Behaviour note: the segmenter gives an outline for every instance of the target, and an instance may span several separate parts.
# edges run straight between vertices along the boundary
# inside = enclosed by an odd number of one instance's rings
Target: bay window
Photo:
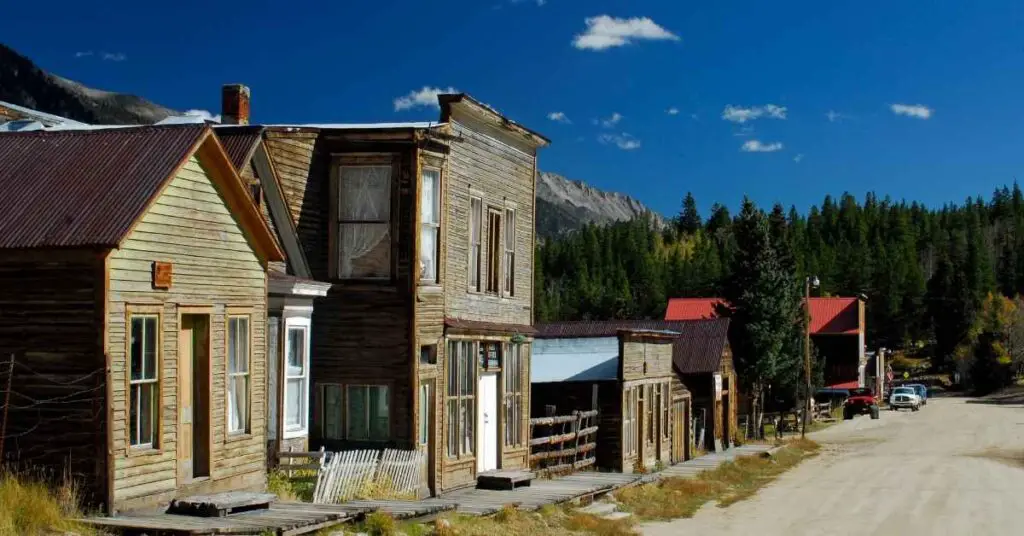
[[[159,373],[159,315],[131,315],[130,324],[129,373],[129,443],[131,447],[146,448],[156,448],[159,440],[158,427],[160,402]]]
[[[249,316],[228,316],[228,359],[227,382],[228,434],[241,434],[249,432],[250,420],[250,361]]]
[[[440,171],[431,169],[423,170],[421,181],[421,209],[420,264],[420,281],[434,283],[438,281],[438,269],[440,218],[441,207],[440,198]]]
[[[336,189],[336,227],[337,277],[343,279],[388,279],[391,275],[391,195],[392,164],[382,165],[341,165],[338,171]]]
[[[284,432],[285,438],[296,437],[306,435],[308,415],[307,407],[308,393],[309,351],[310,346],[309,333],[309,318],[286,318],[286,327],[284,401]]]

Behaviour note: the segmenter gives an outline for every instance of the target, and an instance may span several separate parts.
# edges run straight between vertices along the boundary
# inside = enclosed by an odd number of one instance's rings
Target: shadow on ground
[[[1007,405],[1013,405],[1017,406],[1024,405],[1024,386],[1014,386],[992,394],[977,398],[967,400],[967,404]]]

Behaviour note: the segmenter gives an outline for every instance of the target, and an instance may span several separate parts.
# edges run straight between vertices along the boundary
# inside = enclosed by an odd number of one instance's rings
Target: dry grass
[[[656,483],[621,490],[615,494],[623,509],[641,518],[662,520],[693,516],[707,502],[717,502],[720,507],[725,507],[753,496],[758,490],[807,457],[815,454],[820,447],[817,443],[809,440],[795,439],[790,441],[771,458],[755,456],[741,457],[732,462],[725,463],[714,470],[702,473],[695,478],[669,478]]]
[[[32,536],[71,531],[83,535],[93,535],[97,532],[70,520],[81,516],[78,493],[76,487],[70,483],[54,487],[49,484],[26,477],[18,476],[7,473],[0,473],[0,536]]]
[[[635,536],[634,523],[630,519],[618,520],[608,520],[592,515],[569,511],[559,507],[547,506],[536,512],[522,512],[512,506],[506,506],[493,516],[483,517],[449,514],[442,515],[431,527],[414,524],[406,524],[399,527],[399,531],[410,536],[429,534],[436,536],[521,536],[529,535],[572,536],[594,535],[601,536]]]

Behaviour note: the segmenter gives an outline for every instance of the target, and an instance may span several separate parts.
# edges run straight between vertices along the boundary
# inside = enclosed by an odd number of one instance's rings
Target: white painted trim
[[[281,421],[283,430],[282,439],[289,439],[307,436],[309,432],[309,423],[310,409],[309,405],[311,376],[310,366],[311,362],[311,321],[309,317],[287,316],[284,319],[283,339],[284,353],[282,367],[283,372],[282,376],[283,384],[282,389],[283,397]],[[305,332],[304,341],[304,375],[303,392],[300,396],[304,410],[302,417],[303,422],[301,426],[289,428],[287,424],[288,409],[287,404],[288,398],[287,391],[289,384],[288,370],[289,354],[289,333],[290,329],[301,329]],[[286,306],[285,310],[293,310],[294,306]],[[312,312],[311,306],[308,312]]]

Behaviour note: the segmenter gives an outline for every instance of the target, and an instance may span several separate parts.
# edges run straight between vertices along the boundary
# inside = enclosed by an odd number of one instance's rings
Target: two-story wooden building
[[[312,279],[332,283],[327,296],[316,300],[312,322],[310,443],[334,449],[391,446],[424,450],[431,493],[473,484],[479,472],[528,466],[529,368],[533,310],[533,258],[537,151],[549,141],[466,95],[440,95],[440,122],[364,124],[265,125],[265,143]],[[225,101],[232,110],[248,110],[248,103]],[[248,92],[233,91],[234,97],[248,99]]]

